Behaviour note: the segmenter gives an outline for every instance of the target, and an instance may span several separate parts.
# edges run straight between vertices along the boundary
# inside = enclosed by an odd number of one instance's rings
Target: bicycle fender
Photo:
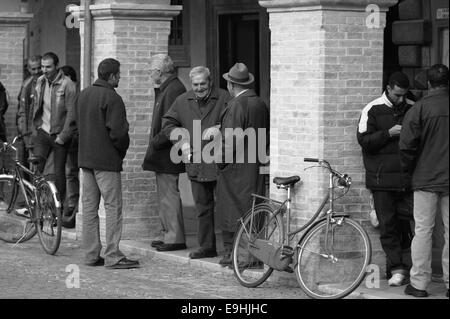
[[[52,181],[45,181],[49,186],[52,192],[52,195],[55,201],[56,207],[57,208],[61,208],[61,201],[59,199],[59,194],[55,185]]]
[[[321,222],[325,220],[326,220],[327,217],[326,216],[321,218],[312,224],[308,229],[308,230],[303,233],[299,240],[297,244],[298,247],[303,240],[303,239],[305,236],[309,231],[311,229]],[[350,215],[348,214],[335,214],[334,217],[350,217]]]

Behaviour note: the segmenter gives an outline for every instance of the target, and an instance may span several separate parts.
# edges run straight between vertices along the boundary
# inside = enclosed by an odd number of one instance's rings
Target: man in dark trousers
[[[4,116],[9,106],[8,101],[7,91],[6,90],[2,83],[0,81],[0,142],[5,142],[7,141],[6,136],[6,126],[4,120]]]
[[[143,170],[155,172],[158,196],[162,240],[154,240],[150,245],[160,251],[169,251],[186,249],[186,244],[181,201],[179,187],[179,174],[185,172],[185,168],[184,163],[174,164],[170,158],[170,153],[173,143],[162,133],[162,116],[167,113],[172,104],[178,96],[186,92],[186,89],[177,76],[173,61],[170,57],[164,54],[159,54],[151,57],[150,62],[150,74],[155,86],[155,99],[152,120],[149,144],[143,164]]]
[[[193,259],[213,257],[217,256],[214,220],[214,193],[217,177],[217,168],[213,161],[205,162],[202,153],[203,149],[210,142],[202,139],[203,135],[210,135],[207,131],[218,130],[220,115],[230,97],[228,92],[212,85],[209,69],[202,66],[193,68],[190,72],[190,76],[192,89],[178,97],[170,109],[163,118],[163,130],[167,138],[180,147],[185,162],[189,161],[186,165],[186,171],[191,182],[193,198],[197,209],[199,249],[190,253],[189,257]],[[170,155],[173,162],[177,156],[177,146]],[[181,131],[183,134],[176,133]]]
[[[98,78],[93,85],[85,89],[80,93],[78,101],[79,159],[79,166],[82,170],[82,193],[83,221],[82,226],[83,247],[85,251],[85,264],[91,266],[99,266],[104,265],[108,268],[119,269],[134,268],[139,267],[139,262],[126,258],[119,248],[122,232],[122,199],[121,176],[123,162],[130,143],[129,132],[129,124],[127,120],[125,106],[121,97],[115,90],[118,86],[120,78],[120,63],[114,59],[105,59],[98,65]],[[106,247],[103,259],[100,255],[101,249],[100,232],[98,212],[101,196],[104,200],[106,224]]]
[[[38,78],[36,83],[32,117],[34,134],[33,139],[33,151],[34,155],[46,160],[39,162],[38,169],[42,174],[46,165],[51,159],[50,157],[52,153],[54,168],[55,182],[60,198],[65,199],[66,184],[65,167],[68,151],[73,133],[75,124],[75,107],[77,95],[75,84],[58,68],[59,64],[58,56],[55,53],[49,52],[42,56],[41,63],[43,75]]]
[[[259,134],[263,133],[266,142],[268,141],[269,121],[269,113],[268,108],[261,98],[256,95],[255,91],[248,87],[254,82],[254,78],[244,63],[237,63],[223,76],[227,81],[227,88],[232,98],[228,103],[221,117],[221,134],[223,150],[221,163],[218,164],[220,171],[217,184],[217,214],[221,224],[225,256],[219,261],[222,266],[232,266],[231,253],[234,235],[238,227],[238,221],[252,206],[252,194],[263,195],[264,187],[264,175],[260,174],[261,161],[260,154],[266,154],[266,143],[262,145],[258,142],[263,138]],[[253,140],[242,133],[243,131],[254,136]],[[263,147],[263,152],[257,148]]]
[[[386,255],[388,282],[389,286],[398,286],[407,284],[410,260],[404,260],[403,249],[409,248],[412,235],[407,234],[412,232],[408,223],[413,220],[412,209],[412,192],[410,188],[410,181],[403,178],[400,161],[398,144],[403,118],[414,102],[405,98],[409,87],[409,81],[406,75],[400,72],[395,72],[390,76],[386,90],[381,97],[371,102],[363,109],[360,119],[357,134],[358,141],[362,148],[364,165],[366,170],[366,187],[372,191],[376,213],[379,221],[381,245]],[[408,232],[401,229],[405,222],[408,227]]]
[[[414,208],[415,234],[411,244],[412,266],[410,273],[410,284],[405,288],[405,293],[417,297],[428,297],[426,289],[431,281],[432,267],[432,236],[435,223],[442,222],[436,219],[436,213],[440,209],[444,226],[445,237],[445,243],[442,254],[442,265],[448,298],[449,280],[449,94],[448,90],[449,80],[449,71],[447,66],[440,64],[435,64],[427,71],[429,88],[428,95],[414,105],[404,119],[399,145],[402,164],[406,174],[412,175],[412,185],[414,192]]]

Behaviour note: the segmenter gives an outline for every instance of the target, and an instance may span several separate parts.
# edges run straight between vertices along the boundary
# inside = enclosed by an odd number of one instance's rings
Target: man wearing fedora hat
[[[257,146],[267,148],[269,125],[269,112],[268,108],[261,98],[249,87],[254,81],[254,76],[248,70],[247,66],[242,63],[237,63],[223,76],[227,81],[227,88],[232,98],[221,115],[222,151],[222,160],[218,165],[220,170],[217,185],[217,212],[222,230],[223,242],[225,250],[225,255],[220,261],[221,266],[231,266],[231,253],[234,235],[237,229],[237,220],[243,216],[252,206],[252,193],[262,195],[264,188],[264,178],[260,173],[261,159],[255,155],[261,153]],[[241,130],[245,132],[255,131],[256,137],[253,141],[245,134],[234,134]],[[265,128],[266,142],[263,146],[258,143]],[[228,161],[232,158],[232,163]]]

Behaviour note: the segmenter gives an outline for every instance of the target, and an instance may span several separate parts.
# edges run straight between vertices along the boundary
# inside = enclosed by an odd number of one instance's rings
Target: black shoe
[[[164,242],[160,240],[155,240],[151,242],[151,247],[157,248],[158,247],[165,244],[164,243]]]
[[[231,266],[232,264],[232,259],[230,254],[227,254],[222,257],[222,258],[219,262],[219,263],[222,267]]]
[[[90,266],[104,266],[104,258],[100,257],[97,260],[97,261],[90,263],[85,263],[85,265]]]
[[[112,269],[124,269],[139,268],[140,266],[139,261],[131,260],[125,257],[115,264],[110,266],[105,266],[105,268]]]
[[[193,259],[210,258],[215,257],[217,256],[217,252],[214,250],[207,250],[199,249],[199,250],[192,252],[189,255],[190,258]]]
[[[159,251],[168,251],[183,250],[187,248],[185,244],[183,243],[174,243],[172,244],[161,244],[161,245],[156,247],[156,250]]]
[[[411,295],[415,297],[421,298],[428,297],[428,295],[427,291],[423,290],[417,289],[410,284],[408,284],[405,289],[404,293],[408,295]]]

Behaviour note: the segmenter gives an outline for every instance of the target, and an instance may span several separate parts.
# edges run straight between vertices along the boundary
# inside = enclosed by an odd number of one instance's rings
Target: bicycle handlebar
[[[330,163],[325,160],[316,158],[304,158],[304,162],[310,162],[319,163],[320,166],[328,169],[330,173],[331,173],[338,178],[338,185],[340,186],[347,187],[351,185],[351,178],[347,174],[343,174],[331,168],[331,167]]]

